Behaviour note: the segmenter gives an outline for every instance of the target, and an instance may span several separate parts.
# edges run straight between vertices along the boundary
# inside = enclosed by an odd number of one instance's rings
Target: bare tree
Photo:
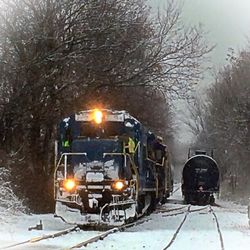
[[[182,123],[186,125],[186,126],[193,135],[197,137],[206,131],[206,127],[205,118],[207,107],[204,98],[202,100],[197,96],[195,96],[191,99],[186,101],[187,106],[186,104],[187,109],[186,112],[182,112],[180,119]]]
[[[249,131],[250,117],[250,100],[249,102],[250,87],[249,83],[250,79],[249,69],[250,57],[249,49],[247,49],[236,56],[234,55],[229,61],[229,65],[224,68],[224,70],[219,73],[219,76],[215,83],[208,93],[208,107],[205,113],[203,113],[205,128],[202,133],[206,135],[207,140],[206,144],[216,149],[217,160],[221,169],[222,179],[227,179],[231,176],[237,176],[238,182],[238,191],[244,194],[247,187],[250,185],[249,180],[250,173],[248,164],[250,153],[250,135]],[[199,137],[198,142],[203,141]]]
[[[102,91],[102,95],[100,97],[100,103],[105,107],[112,107],[118,109],[124,109],[128,111],[133,115],[147,127],[153,131],[167,140],[169,144],[171,143],[173,134],[172,122],[172,114],[166,95],[162,92],[155,88],[140,86],[135,87],[123,87],[113,88],[112,90],[108,89]],[[91,107],[91,100],[90,105]]]
[[[8,220],[6,219],[10,217],[8,216],[19,215],[28,211],[27,210],[23,203],[21,199],[19,199],[17,195],[13,192],[13,189],[11,184],[10,171],[7,169],[1,166],[0,169],[0,220],[1,222],[6,220]]]
[[[153,87],[165,93],[177,93],[181,96],[197,80],[201,72],[201,64],[204,57],[211,49],[204,41],[202,28],[184,28],[180,21],[180,11],[173,1],[168,2],[166,12],[157,18],[153,18],[143,0],[15,0],[3,1],[0,17],[0,105],[1,122],[0,126],[2,147],[8,152],[19,171],[21,178],[24,170],[35,178],[33,184],[37,183],[37,193],[48,193],[44,187],[50,184],[52,171],[51,164],[55,126],[61,117],[79,108],[93,97],[100,95],[103,89],[109,90],[114,88],[140,86]],[[161,99],[161,105],[165,105],[165,99]],[[27,189],[28,194],[33,189]]]

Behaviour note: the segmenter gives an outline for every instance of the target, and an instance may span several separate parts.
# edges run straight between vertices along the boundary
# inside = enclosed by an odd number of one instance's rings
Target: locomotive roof
[[[140,123],[137,119],[128,113],[127,111],[123,110],[119,110],[103,109],[98,109],[99,110],[106,113],[114,115],[122,115],[125,121],[125,119],[131,119],[135,121],[136,123]],[[96,109],[88,109],[90,110],[85,110],[79,111],[74,114],[76,114],[91,113],[95,111]]]
[[[134,125],[140,125],[140,130],[141,130],[145,131],[142,133],[148,137],[152,136],[156,139],[156,134],[146,127],[139,121],[133,116],[128,113],[127,111],[123,110],[102,109],[101,109],[99,109],[98,110],[109,115],[110,115],[108,121],[118,122],[122,122],[126,121],[126,124],[128,124],[130,119],[132,120]],[[64,127],[68,127],[73,121],[73,123],[79,121],[89,121],[88,119],[88,115],[96,111],[97,109],[92,109],[88,109],[90,110],[84,110],[73,113],[69,116],[62,119],[60,123],[60,126]],[[112,116],[117,116],[115,115],[123,117],[120,119],[114,119],[110,117]],[[131,126],[133,126],[132,123]]]

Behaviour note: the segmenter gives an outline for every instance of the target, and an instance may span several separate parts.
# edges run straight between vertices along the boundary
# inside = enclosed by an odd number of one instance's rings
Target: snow
[[[129,249],[133,250],[150,249],[163,249],[169,243],[172,238],[174,233],[185,216],[185,213],[181,214],[180,211],[186,211],[187,205],[182,204],[182,198],[180,189],[170,198],[170,202],[160,207],[163,211],[181,207],[184,209],[179,210],[156,212],[147,217],[149,220],[143,224],[109,235],[103,240],[89,245],[82,249],[104,249],[121,250]],[[185,222],[174,242],[169,249],[174,250],[180,249],[191,250],[220,250],[220,243],[215,220],[212,213],[208,212],[209,208],[205,208],[204,210],[195,212],[188,214]],[[11,216],[5,219],[5,223],[2,224],[0,230],[0,246],[3,247],[38,236],[56,232],[68,228],[72,227],[72,225],[67,224],[58,218],[54,218],[52,214],[47,214],[43,215],[31,215]],[[248,225],[247,211],[247,207],[235,204],[227,201],[217,200],[218,207],[214,205],[213,209],[218,219],[224,242],[225,250],[248,250],[250,246],[250,229]],[[29,243],[12,249],[63,249],[68,248],[82,241],[101,233],[97,231],[78,231],[53,239],[49,239],[35,243]],[[28,231],[28,227],[37,225],[41,219],[44,227],[42,231],[36,230]],[[196,206],[191,206],[192,211],[201,207]]]
[[[86,175],[86,181],[89,182],[100,182],[104,180],[104,177],[103,173],[99,172],[88,172]]]
[[[90,169],[94,167],[95,166],[99,166],[101,170],[102,169],[104,163],[105,174],[106,178],[117,179],[119,178],[118,172],[119,168],[118,168],[117,164],[113,158],[112,160],[108,160],[104,162],[98,161],[89,162],[85,164],[80,164],[74,167],[74,173],[75,173],[74,177],[79,180],[80,180],[86,175],[87,171],[87,169]],[[104,174],[99,172],[93,173],[95,172],[89,172],[86,178],[89,178],[88,181],[92,182],[97,182],[102,181],[104,177],[103,175]]]

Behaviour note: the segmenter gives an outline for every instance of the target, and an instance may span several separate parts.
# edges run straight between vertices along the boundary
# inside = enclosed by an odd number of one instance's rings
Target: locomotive
[[[102,109],[93,109],[76,113],[61,121],[58,128],[58,137],[55,143],[55,165],[54,184],[55,206],[55,215],[61,217],[67,222],[89,226],[103,225],[112,226],[121,225],[134,220],[144,213],[152,211],[158,202],[164,202],[169,195],[173,188],[173,184],[168,150],[160,138],[146,128],[135,118],[125,111],[121,111]]]
[[[185,164],[183,169],[182,176],[182,192],[184,199],[186,203],[202,205],[211,204],[215,202],[214,194],[219,192],[219,171],[218,166],[216,162],[213,158],[213,151],[210,152],[209,156],[206,151],[202,150],[195,150],[194,154],[191,157],[191,150],[189,150],[189,158]]]

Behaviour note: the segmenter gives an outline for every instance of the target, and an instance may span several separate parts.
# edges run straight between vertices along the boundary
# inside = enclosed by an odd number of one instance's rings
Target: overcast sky
[[[179,3],[184,2],[183,11],[183,19],[186,24],[191,24],[195,25],[201,23],[205,26],[205,30],[209,32],[208,37],[209,43],[217,45],[211,56],[212,56],[212,61],[215,67],[220,66],[224,64],[227,52],[229,47],[233,48],[237,50],[246,46],[247,41],[247,37],[250,37],[250,0],[174,0]],[[162,6],[168,1],[164,0],[149,0],[153,7]]]
[[[207,37],[208,43],[217,45],[210,55],[212,66],[216,71],[226,63],[226,56],[229,48],[233,48],[237,51],[247,46],[247,37],[250,38],[250,0],[173,0],[179,3],[184,3],[183,8],[182,17],[185,24],[197,25],[202,22],[205,30],[209,32]],[[192,141],[193,136],[188,131],[187,127],[184,126],[180,119],[186,111],[186,102],[178,101],[175,108],[178,127],[177,134],[181,141],[184,142]],[[202,91],[214,81],[212,74],[211,73],[215,71],[213,69],[212,72],[206,72],[205,78],[198,84],[199,93],[202,94]],[[162,7],[168,0],[148,0],[155,9],[158,6]]]

